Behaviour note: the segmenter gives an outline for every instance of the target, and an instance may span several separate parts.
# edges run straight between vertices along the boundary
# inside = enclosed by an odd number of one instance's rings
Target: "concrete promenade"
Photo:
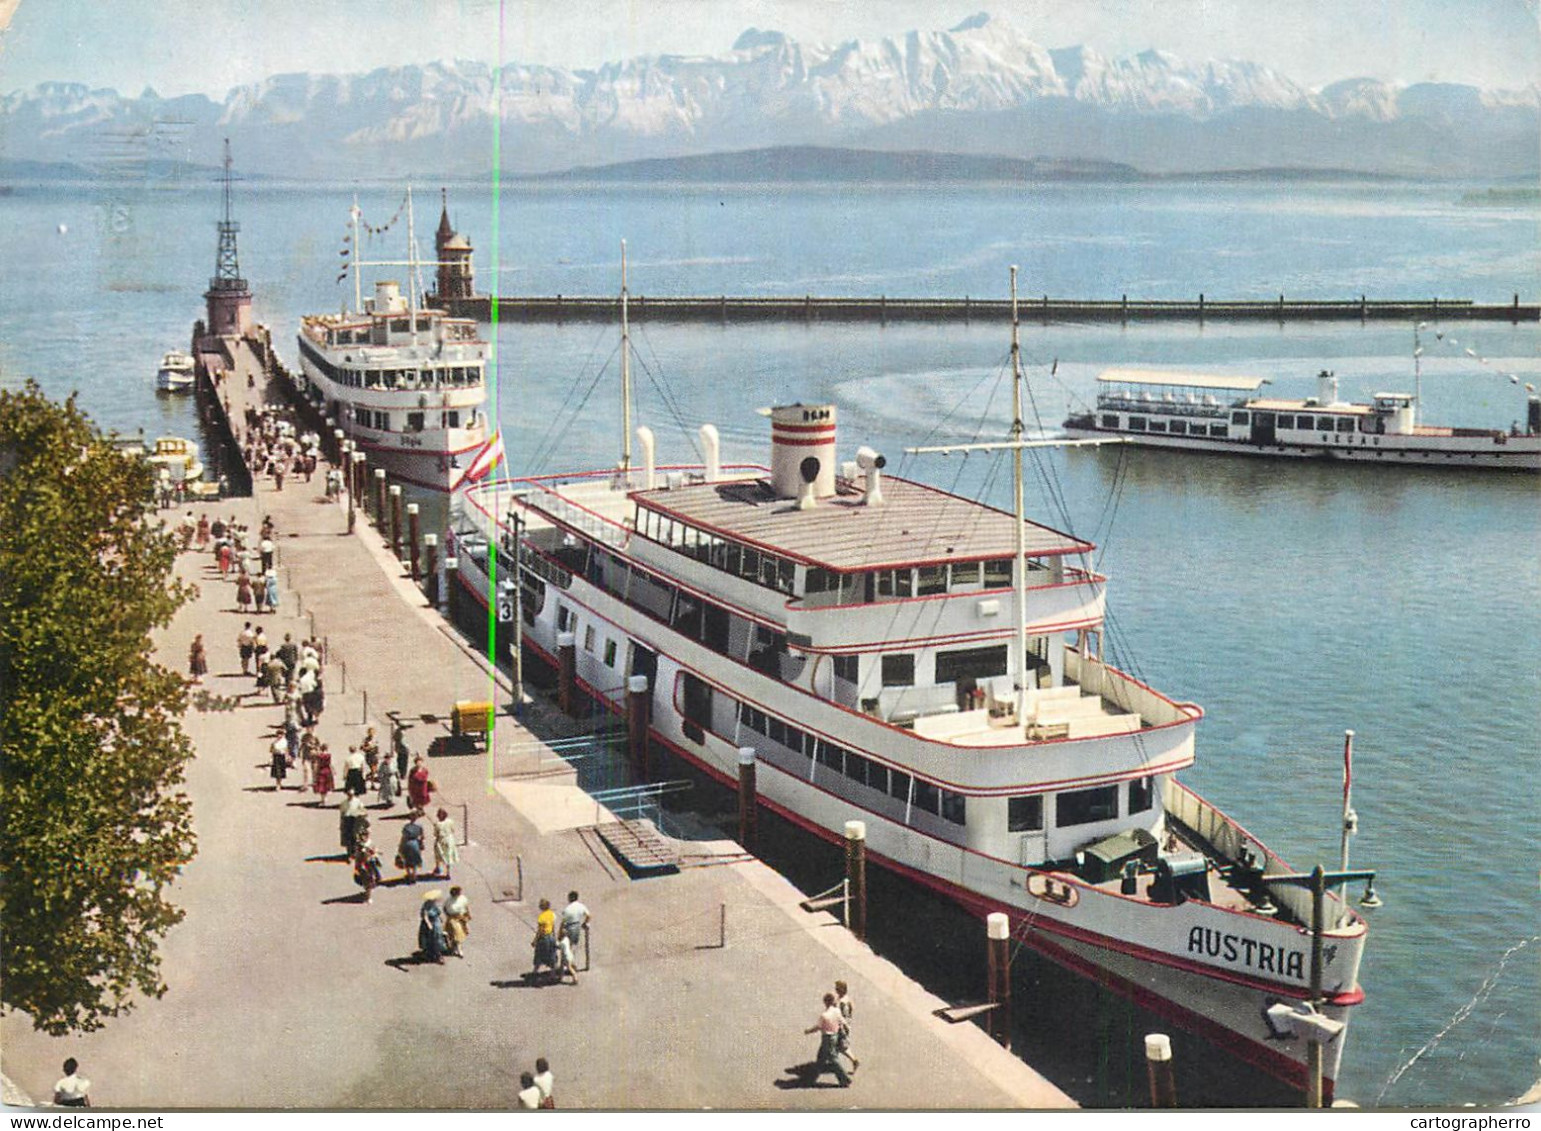
[[[176,567],[200,592],[158,642],[162,663],[183,672],[194,633],[203,633],[211,667],[203,690],[222,699],[189,711],[184,724],[198,750],[187,775],[200,849],[171,896],[188,914],[162,945],[167,993],[87,1036],[47,1039],[16,1015],[0,1020],[5,1075],[34,1097],[47,1097],[65,1056],[78,1057],[98,1105],[117,1108],[513,1108],[520,1072],[549,1057],[559,1108],[1037,1108],[1073,1106],[1066,1097],[971,1024],[950,1025],[930,1015],[942,1004],[824,915],[800,911],[801,892],[726,841],[691,843],[704,862],[673,875],[631,882],[588,830],[597,809],[529,729],[500,714],[491,761],[485,755],[432,758],[438,798],[470,831],[453,879],[469,894],[473,919],[464,957],[439,966],[412,964],[418,907],[428,889],[449,890],[441,879],[382,888],[364,905],[340,856],[336,792],[318,809],[313,794],[272,790],[265,755],[282,710],[238,672],[234,584],[220,579],[210,553],[185,552]],[[256,498],[203,505],[257,529],[266,514],[277,522],[281,611],[259,617],[272,646],[315,633],[329,644],[326,709],[318,730],[338,766],[368,720],[385,746],[389,711],[446,718],[455,699],[486,699],[495,683],[484,661],[444,626],[361,515],[355,537],[346,535],[346,505],[324,500],[324,466],[311,482],[258,480]],[[577,985],[524,985],[539,897],[560,908],[574,887],[593,912],[592,967]],[[853,1045],[862,1062],[851,1087],[790,1087],[784,1068],[812,1060],[816,1038],[803,1035],[837,977],[849,982],[856,1005]],[[405,805],[369,814],[389,879]],[[226,386],[236,422],[242,421],[249,353]],[[535,731],[562,733],[554,708],[538,701],[527,714]],[[407,737],[415,753],[448,726],[419,720]],[[523,858],[523,899],[516,890],[515,855]],[[497,703],[507,705],[507,684],[498,677]],[[979,924],[980,988],[986,943]]]

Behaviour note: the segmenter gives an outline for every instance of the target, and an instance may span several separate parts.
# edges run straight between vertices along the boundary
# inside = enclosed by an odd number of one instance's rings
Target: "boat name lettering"
[[[1249,968],[1304,980],[1304,952],[1297,949],[1289,949],[1209,928],[1195,926],[1190,929],[1187,944],[1187,952],[1234,963],[1239,962]]]
[[[399,436],[401,446],[417,448],[423,446],[423,441],[420,437],[407,435]]]

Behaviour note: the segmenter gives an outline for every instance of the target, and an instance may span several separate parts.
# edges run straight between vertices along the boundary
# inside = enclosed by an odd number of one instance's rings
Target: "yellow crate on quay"
[[[454,705],[452,713],[452,732],[455,736],[470,735],[485,735],[491,730],[492,722],[493,703],[486,701],[457,701]]]

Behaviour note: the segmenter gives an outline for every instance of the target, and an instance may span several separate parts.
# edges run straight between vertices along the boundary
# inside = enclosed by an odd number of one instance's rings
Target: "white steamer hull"
[[[1267,1006],[1280,1002],[1299,1004],[1308,994],[1310,934],[1292,925],[1197,902],[1162,906],[1121,896],[1060,873],[1046,873],[973,852],[868,811],[762,759],[756,776],[760,802],[825,840],[839,841],[846,821],[857,816],[866,822],[869,855],[877,862],[956,901],[973,914],[1007,913],[1015,936],[1061,964],[1128,996],[1283,1081],[1304,1087],[1305,1053],[1303,1041],[1275,1037],[1264,1018]],[[657,654],[649,730],[659,742],[727,785],[737,783],[736,737],[688,727],[673,698],[678,676],[684,669],[709,680],[712,673],[685,668],[671,656],[673,633],[575,576],[566,591],[549,586],[541,612],[525,627],[524,641],[554,665],[556,652],[556,594],[596,630],[593,651],[582,636],[576,645],[578,683],[591,695],[620,711],[628,640]],[[1330,941],[1323,985],[1355,987],[1365,933],[1361,925]],[[459,576],[466,589],[486,608],[488,575],[472,555],[461,552]],[[1344,1036],[1324,1048],[1324,1076],[1329,1094],[1341,1057]],[[818,705],[803,698],[801,709],[788,703],[780,708],[786,717],[813,725]],[[1064,903],[1035,894],[1050,874],[1058,890],[1075,892]],[[1326,1007],[1329,1016],[1346,1021],[1346,1006],[1359,999],[1357,991]],[[737,670],[722,685],[746,688],[761,676]],[[605,640],[619,642],[613,666],[603,662]]]

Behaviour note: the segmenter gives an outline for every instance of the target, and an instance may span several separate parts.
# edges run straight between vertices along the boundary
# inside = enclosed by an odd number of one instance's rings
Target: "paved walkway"
[[[282,712],[240,675],[234,640],[243,620],[207,553],[185,553],[177,566],[201,591],[158,642],[163,663],[183,671],[192,634],[203,633],[211,662],[205,691],[240,701],[233,709],[190,710],[184,724],[198,751],[188,774],[200,849],[172,896],[188,913],[162,946],[168,992],[90,1036],[50,1040],[15,1015],[0,1020],[5,1073],[33,1095],[46,1094],[65,1055],[76,1055],[100,1105],[137,1107],[508,1108],[537,1055],[551,1059],[561,1108],[1000,1108],[1072,1106],[1067,1098],[969,1024],[949,1025],[930,1016],[941,1005],[831,920],[796,908],[802,893],[727,842],[691,846],[729,861],[633,883],[582,827],[594,810],[563,773],[536,775],[535,737],[504,715],[497,728],[492,781],[486,756],[434,758],[431,768],[443,800],[471,834],[454,877],[472,899],[473,922],[465,956],[441,967],[412,965],[417,907],[434,882],[383,888],[362,905],[338,846],[337,793],[323,810],[309,793],[272,791],[264,755]],[[330,644],[327,705],[319,731],[338,764],[368,719],[387,740],[386,711],[444,716],[455,699],[485,699],[492,684],[484,661],[448,631],[362,519],[355,537],[346,536],[346,506],[324,501],[322,471],[312,481],[259,482],[257,498],[206,505],[253,527],[271,513],[280,532],[281,612],[261,617],[271,644],[316,632]],[[574,887],[593,911],[592,967],[580,984],[530,988],[523,983],[538,897],[560,907]],[[851,1089],[788,1087],[784,1068],[811,1060],[816,1039],[803,1035],[836,977],[849,981],[857,1007],[854,1043],[863,1063]],[[371,813],[375,842],[389,862],[401,824],[402,807]],[[416,752],[443,726],[421,722],[408,736]],[[529,723],[559,725],[552,708],[536,704]],[[244,378],[238,370],[231,406],[241,420]],[[515,896],[515,855],[523,858],[523,898]],[[727,947],[718,946],[725,907]]]

